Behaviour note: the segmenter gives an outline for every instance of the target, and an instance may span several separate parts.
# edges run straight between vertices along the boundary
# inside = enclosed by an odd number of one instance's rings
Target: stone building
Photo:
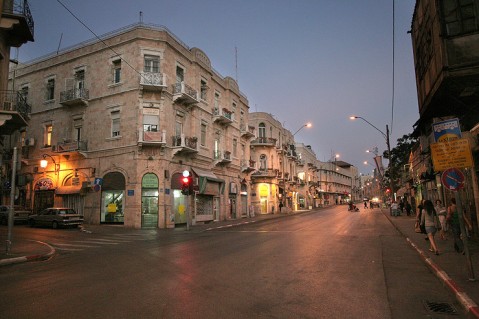
[[[411,29],[420,119],[416,122],[414,134],[419,138],[419,143],[412,149],[410,162],[408,186],[409,194],[419,200],[423,198],[432,199],[441,198],[447,205],[452,194],[443,188],[440,179],[441,171],[434,168],[432,161],[431,145],[436,142],[432,124],[454,118],[458,119],[463,138],[468,140],[474,161],[473,165],[467,165],[464,170],[467,180],[465,189],[459,193],[464,201],[466,210],[477,227],[477,215],[476,210],[479,204],[478,172],[479,154],[477,139],[479,132],[479,8],[479,0],[462,1],[450,0],[417,0],[415,6]]]
[[[8,82],[10,64],[16,64],[19,62],[11,58],[11,48],[17,48],[26,43],[34,40],[34,22],[29,7],[28,1],[12,0],[0,0],[0,8],[1,12],[0,19],[0,204],[10,204],[12,186],[21,185],[26,181],[22,179],[11,178],[14,173],[12,162],[14,159],[14,147],[16,147],[20,137],[19,130],[25,128],[28,124],[28,118],[30,110],[29,100],[28,102],[21,93],[14,90],[13,83]],[[20,205],[26,205],[20,196],[14,203]],[[17,182],[17,185],[12,185],[12,180]]]
[[[70,206],[83,214],[86,222],[95,224],[112,223],[134,228],[172,228],[180,225],[241,217],[248,215],[249,199],[249,141],[255,130],[249,126],[249,102],[232,77],[224,77],[214,70],[207,55],[199,48],[190,48],[164,27],[139,23],[109,33],[99,39],[94,39],[15,68],[15,87],[31,104],[31,117],[28,128],[22,132],[21,173],[29,182],[21,188],[26,200],[36,212],[48,206]],[[192,176],[193,186],[182,192],[181,176],[185,170]]]

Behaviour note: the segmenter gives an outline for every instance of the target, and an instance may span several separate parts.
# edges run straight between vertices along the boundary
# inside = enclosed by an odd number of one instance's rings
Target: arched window
[[[265,154],[261,154],[260,157],[260,167],[259,169],[263,171],[267,170],[267,156]]]

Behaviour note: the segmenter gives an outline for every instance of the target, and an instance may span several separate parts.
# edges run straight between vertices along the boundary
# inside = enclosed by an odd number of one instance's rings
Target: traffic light
[[[182,184],[181,187],[181,193],[184,195],[189,195],[190,193],[191,183],[192,181],[191,176],[183,176],[181,179]]]

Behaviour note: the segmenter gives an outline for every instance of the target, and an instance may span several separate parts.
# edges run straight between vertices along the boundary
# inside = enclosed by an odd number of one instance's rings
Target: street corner
[[[0,254],[0,266],[3,266],[20,263],[34,261],[45,260],[50,258],[56,253],[55,248],[43,242],[34,240],[20,240],[20,241],[12,243],[9,251],[6,250]]]

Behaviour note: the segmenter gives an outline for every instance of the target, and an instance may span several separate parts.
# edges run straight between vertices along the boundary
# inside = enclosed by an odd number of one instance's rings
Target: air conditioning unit
[[[25,138],[23,142],[23,145],[21,146],[34,146],[35,142],[35,139],[33,138]]]

